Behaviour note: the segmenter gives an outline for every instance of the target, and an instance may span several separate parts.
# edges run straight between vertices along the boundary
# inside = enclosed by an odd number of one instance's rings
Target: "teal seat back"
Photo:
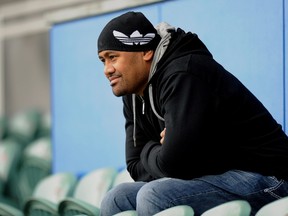
[[[153,215],[154,216],[177,216],[175,215],[180,216],[194,216],[194,212],[193,208],[187,205],[177,205],[179,206],[175,206],[164,210],[160,212]]]
[[[258,211],[255,216],[288,216],[288,196],[286,197],[285,197],[267,204],[264,206],[259,210]]]
[[[201,216],[250,216],[251,211],[251,207],[249,203],[247,201],[243,200],[233,200],[235,201],[230,201],[219,205],[204,212]]]
[[[40,111],[36,110],[27,110],[20,112],[9,118],[8,131],[8,136],[15,139],[16,140],[20,143],[22,143],[23,148],[35,139],[37,138],[38,130],[39,132],[41,122],[42,114]]]
[[[113,183],[115,178],[117,174],[117,169],[110,167],[105,167],[103,168],[99,168],[89,172],[80,178],[74,192],[73,197],[67,198],[60,202],[58,210],[61,216],[70,216],[82,214],[92,216],[99,216],[100,209],[100,205],[103,198],[107,192],[109,190],[113,187]]]
[[[21,207],[25,202],[32,194],[38,182],[52,173],[52,147],[50,138],[46,137],[41,138],[37,139],[31,143],[24,149],[21,160],[21,165],[19,168],[18,174],[14,180],[14,189],[13,193],[18,201]]]
[[[61,201],[67,197],[72,196],[72,195],[77,184],[78,179],[74,174],[67,172],[58,173],[52,174],[42,179],[36,186],[32,196],[25,203],[23,209],[25,216],[58,216],[58,205]]]

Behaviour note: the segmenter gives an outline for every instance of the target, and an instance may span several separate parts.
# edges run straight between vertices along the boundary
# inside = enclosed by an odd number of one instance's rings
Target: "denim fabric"
[[[199,216],[205,211],[211,208],[228,201],[239,199],[243,199],[248,201],[252,208],[251,216],[253,216],[261,207],[270,202],[283,197],[288,196],[288,182],[276,178],[272,176],[263,176],[257,173],[248,172],[237,170],[232,170],[220,175],[213,175],[205,176],[191,180],[185,180],[170,178],[164,178],[152,181],[148,183],[143,182],[123,183],[111,189],[103,199],[101,205],[101,216],[111,216],[119,212],[127,210],[137,210],[138,216],[150,216],[160,211],[176,205],[189,205],[195,210],[195,216]]]

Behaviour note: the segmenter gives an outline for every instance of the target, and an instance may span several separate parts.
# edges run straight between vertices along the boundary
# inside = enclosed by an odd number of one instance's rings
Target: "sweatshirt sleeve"
[[[132,178],[136,181],[143,181],[147,182],[152,180],[154,179],[146,170],[143,165],[141,161],[140,155],[143,149],[143,148],[147,141],[147,137],[142,133],[141,133],[137,129],[138,132],[136,136],[137,138],[137,143],[135,147],[133,137],[134,123],[133,118],[133,114],[132,99],[131,95],[128,95],[123,97],[124,110],[124,114],[126,121],[125,125],[126,135],[126,159],[127,169],[129,172]]]

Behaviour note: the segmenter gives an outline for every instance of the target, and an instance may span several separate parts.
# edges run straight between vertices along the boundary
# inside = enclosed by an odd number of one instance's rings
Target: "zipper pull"
[[[143,98],[142,103],[142,113],[144,116],[145,112],[145,102]]]
[[[140,97],[142,101],[142,113],[144,116],[145,112],[145,102],[142,96],[140,96]]]

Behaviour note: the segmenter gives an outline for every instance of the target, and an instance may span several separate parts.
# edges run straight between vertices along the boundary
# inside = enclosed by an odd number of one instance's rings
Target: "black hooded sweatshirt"
[[[157,64],[157,69],[147,86],[142,97],[136,95],[136,146],[133,141],[134,127],[132,95],[123,96],[126,136],[126,161],[128,170],[135,181],[149,181],[164,177],[170,177],[184,179],[191,179],[205,175],[216,175],[231,170],[241,170],[259,173],[265,175],[274,176],[288,180],[288,137],[266,108],[239,80],[214,60],[212,55],[197,35],[179,28],[173,32],[168,48]],[[153,102],[157,113],[164,118],[164,121],[160,120],[153,111],[149,99],[148,86],[153,85]],[[166,127],[165,141],[162,146],[160,143],[160,132]]]

